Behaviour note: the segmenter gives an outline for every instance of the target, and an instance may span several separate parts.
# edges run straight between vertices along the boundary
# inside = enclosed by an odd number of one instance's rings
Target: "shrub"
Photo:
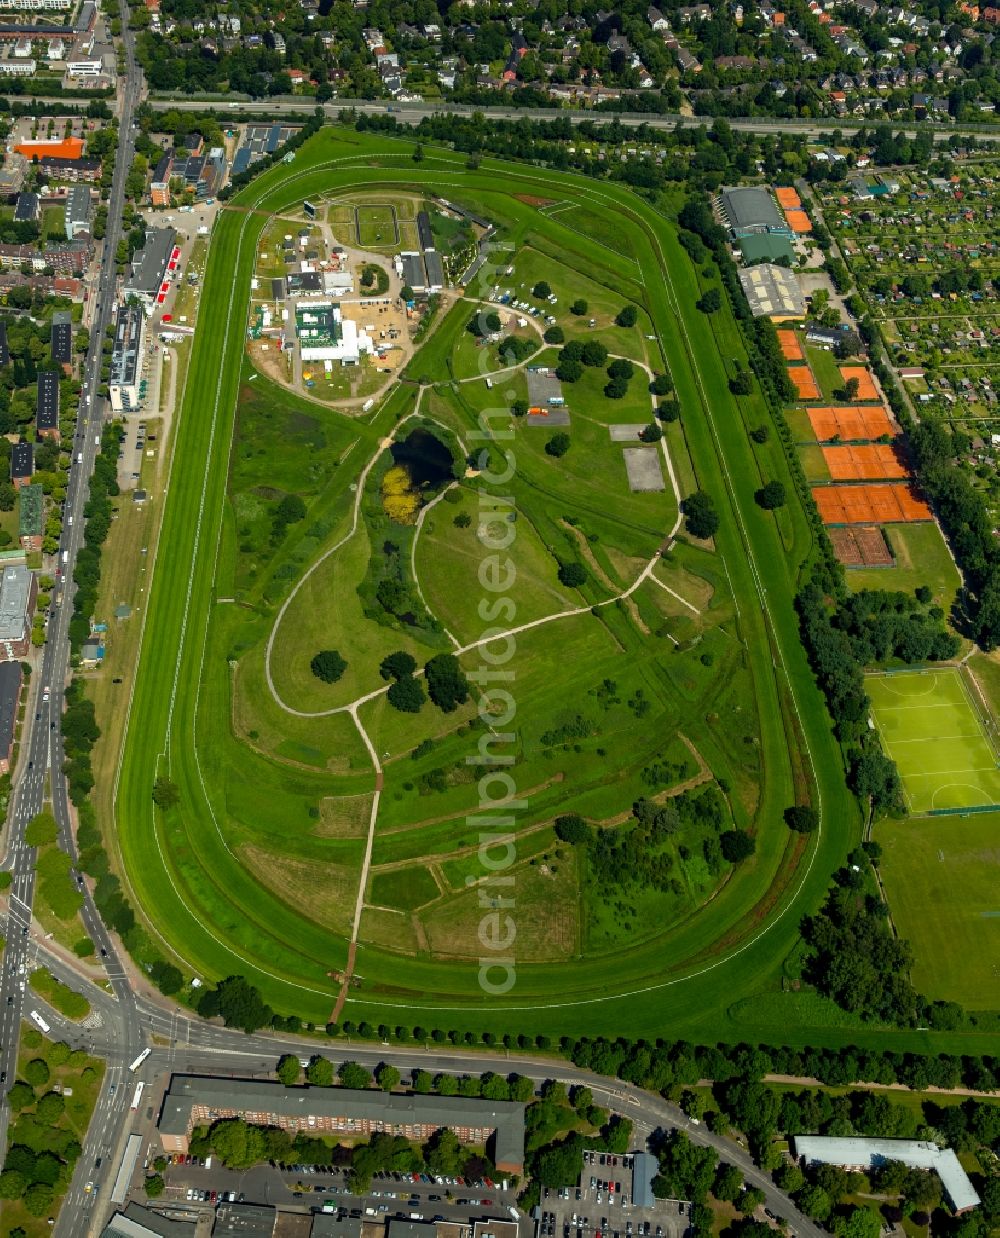
[[[721,308],[721,293],[717,287],[713,287],[708,289],[696,303],[696,307],[707,316],[716,312]]]
[[[469,694],[468,684],[457,659],[452,655],[443,653],[434,656],[425,665],[428,696],[444,712],[451,712],[459,705],[465,703]]]
[[[584,818],[578,814],[570,814],[557,817],[554,823],[554,832],[560,840],[575,845],[587,843],[590,838],[590,831]]]
[[[605,365],[608,354],[607,349],[599,340],[589,340],[584,345],[581,359],[584,365],[591,367],[599,367]]]
[[[561,382],[570,383],[578,381],[583,372],[582,364],[577,360],[562,358],[556,368],[556,374]]]
[[[567,587],[578,588],[585,584],[587,578],[587,574],[583,566],[577,561],[560,562],[558,577],[561,583]]]
[[[720,846],[724,858],[731,863],[738,863],[752,855],[755,849],[754,839],[745,831],[736,829],[724,832],[720,837]]]
[[[418,713],[427,697],[420,683],[411,675],[405,675],[396,680],[390,687],[387,696],[390,705],[401,712]]]
[[[786,501],[786,494],[784,486],[780,482],[773,480],[760,487],[755,493],[755,500],[760,507],[765,510],[774,510],[783,506]]]
[[[409,652],[401,650],[387,655],[381,662],[379,670],[383,680],[396,679],[412,675],[417,667],[417,661]]]
[[[335,650],[323,650],[316,654],[310,662],[310,667],[313,674],[322,681],[328,684],[336,683],[342,676],[348,665],[345,659]]]
[[[819,813],[809,805],[796,805],[788,808],[784,812],[784,819],[789,828],[800,833],[812,833],[819,825]]]
[[[682,502],[682,509],[685,515],[685,526],[692,536],[703,539],[713,536],[719,527],[719,518],[712,499],[706,492],[697,491]]]

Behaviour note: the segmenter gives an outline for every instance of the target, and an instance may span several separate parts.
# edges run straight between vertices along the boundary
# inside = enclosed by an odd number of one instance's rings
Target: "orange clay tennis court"
[[[804,354],[798,338],[795,332],[791,330],[777,330],[777,338],[785,361],[804,361]]]
[[[788,373],[796,389],[797,395],[800,400],[816,400],[822,397],[814,376],[807,365],[801,366],[788,366]]]
[[[886,435],[894,436],[898,434],[898,428],[894,426],[884,408],[840,407],[820,407],[807,410],[808,416],[817,440],[822,442],[837,438],[845,441],[877,439]]]
[[[779,187],[775,189],[775,196],[780,206],[785,209],[791,208],[796,209],[801,208],[801,200],[796,190],[791,187]]]
[[[807,234],[812,232],[812,224],[807,214],[804,210],[788,208],[784,212],[786,220],[789,225],[796,234]]]
[[[930,520],[932,516],[930,509],[911,484],[882,484],[864,485],[836,485],[812,488],[813,497],[822,520],[827,524],[905,523]]]
[[[821,450],[832,479],[836,481],[856,480],[902,479],[912,474],[907,466],[897,445],[872,444],[823,447]]]
[[[852,379],[857,379],[858,383],[857,399],[864,401],[881,399],[870,371],[864,367],[839,367],[839,371],[845,383]]]

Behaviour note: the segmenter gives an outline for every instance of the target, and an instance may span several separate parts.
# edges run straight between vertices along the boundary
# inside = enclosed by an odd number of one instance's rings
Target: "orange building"
[[[84,149],[83,138],[71,137],[60,139],[43,139],[21,143],[15,146],[15,151],[30,161],[36,157],[40,160],[46,156],[63,159],[77,160],[83,157]]]

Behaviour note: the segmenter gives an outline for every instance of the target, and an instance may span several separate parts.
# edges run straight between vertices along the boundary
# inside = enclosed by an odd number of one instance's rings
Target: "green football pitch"
[[[865,686],[872,703],[873,717],[885,750],[897,765],[910,811],[917,814],[938,811],[960,811],[976,807],[1000,805],[1000,772],[995,745],[957,667],[868,677]]]

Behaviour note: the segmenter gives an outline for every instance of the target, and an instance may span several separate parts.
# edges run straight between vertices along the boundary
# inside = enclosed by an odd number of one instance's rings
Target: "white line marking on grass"
[[[964,767],[959,769],[935,771],[915,772],[907,776],[913,778],[937,778],[979,772],[997,772],[998,768],[996,765],[982,767]]]
[[[935,703],[914,705],[898,705],[893,703],[879,702],[874,707],[883,712],[901,713],[906,712],[916,712],[921,713],[933,709],[959,709],[966,703],[958,701],[947,701]]]
[[[652,582],[671,595],[695,614],[701,613],[697,608],[669,586],[659,579],[654,573],[650,574],[649,578]]]
[[[935,744],[946,741],[956,739],[982,739],[981,731],[977,731],[963,734],[939,736],[927,736],[902,739],[895,739],[891,741],[894,745],[909,744]]]

